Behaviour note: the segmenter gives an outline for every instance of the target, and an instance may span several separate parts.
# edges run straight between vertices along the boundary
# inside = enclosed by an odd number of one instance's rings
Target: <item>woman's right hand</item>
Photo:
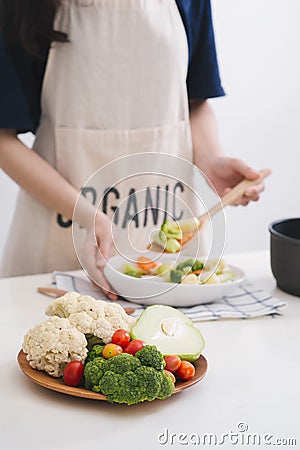
[[[83,245],[81,261],[83,268],[87,273],[91,280],[99,287],[100,287],[107,297],[112,300],[115,300],[119,297],[114,293],[113,293],[109,284],[104,276],[103,271],[104,267],[111,256],[113,250],[112,227],[112,221],[104,213],[98,212],[96,215],[92,225],[87,230],[87,235]]]

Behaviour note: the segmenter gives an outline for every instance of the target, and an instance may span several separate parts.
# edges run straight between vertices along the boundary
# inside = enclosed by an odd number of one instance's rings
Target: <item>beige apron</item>
[[[135,153],[156,152],[171,154],[192,161],[192,149],[186,81],[188,62],[188,51],[186,34],[175,0],[68,0],[63,2],[56,20],[56,28],[67,32],[70,43],[54,43],[50,52],[45,75],[42,94],[42,116],[34,147],[37,152],[51,164],[73,185],[80,190],[84,184],[86,196],[96,204],[103,195],[86,182],[98,169],[118,158]],[[2,267],[2,275],[8,276],[79,268],[73,245],[70,221],[48,210],[22,191],[19,197]],[[130,183],[110,191],[108,170],[103,181],[103,190],[111,193],[106,199],[105,205],[108,214],[116,209],[109,202],[116,204],[129,194]],[[139,189],[146,180],[134,180],[134,188]],[[121,169],[120,177],[127,173],[126,158]],[[173,192],[177,183],[175,179],[172,185],[168,183],[168,189]]]

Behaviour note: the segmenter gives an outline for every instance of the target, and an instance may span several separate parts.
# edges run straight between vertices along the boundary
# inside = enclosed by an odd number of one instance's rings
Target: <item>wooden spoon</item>
[[[178,225],[182,224],[183,228],[182,233],[181,246],[180,251],[186,247],[190,242],[198,231],[204,227],[210,219],[213,216],[225,207],[241,199],[245,193],[250,187],[255,186],[259,184],[267,177],[271,174],[271,170],[267,169],[263,169],[259,171],[260,175],[256,180],[252,180],[245,179],[233,188],[227,193],[211,208],[206,212],[198,217],[191,218],[181,222],[179,220]],[[148,248],[152,251],[160,252],[165,251],[163,243],[160,245],[156,242],[152,242]],[[184,222],[189,223],[191,227],[191,231],[184,231]]]

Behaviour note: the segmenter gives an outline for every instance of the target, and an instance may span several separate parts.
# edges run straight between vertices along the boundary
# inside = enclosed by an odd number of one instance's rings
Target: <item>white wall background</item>
[[[268,224],[273,220],[286,217],[300,216],[300,206],[298,198],[300,191],[300,57],[300,29],[299,25],[300,9],[300,0],[212,0],[216,39],[223,84],[227,94],[225,98],[212,100],[218,118],[221,142],[228,155],[241,157],[257,168],[270,167],[273,171],[272,177],[266,181],[267,188],[260,202],[244,208],[230,208],[226,210],[227,224],[227,252],[234,252],[268,248]],[[0,208],[1,212],[0,231],[0,256],[3,249],[5,240],[13,212],[17,190],[16,185],[4,174],[0,172]],[[25,136],[26,141],[31,142],[30,136]]]
[[[238,155],[258,168],[269,167],[273,170],[273,174],[266,182],[267,189],[260,202],[244,209],[240,208],[227,209],[227,251],[238,251],[267,248],[269,244],[267,228],[270,222],[278,218],[300,216],[300,205],[299,201],[300,183],[299,171],[300,163],[299,145],[300,141],[300,60],[300,29],[298,23],[300,12],[300,2],[296,0],[287,0],[283,2],[279,0],[212,0],[217,44],[222,76],[227,97],[213,102],[220,126],[220,135],[223,146],[229,155]]]

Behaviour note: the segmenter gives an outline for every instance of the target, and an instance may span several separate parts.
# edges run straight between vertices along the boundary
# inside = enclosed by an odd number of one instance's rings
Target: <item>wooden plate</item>
[[[97,400],[102,400],[106,401],[106,397],[104,395],[79,387],[72,387],[65,385],[62,378],[55,378],[48,375],[44,372],[32,368],[26,358],[26,355],[21,349],[17,358],[20,367],[24,374],[35,383],[51,390],[63,393],[68,395]],[[199,359],[194,362],[196,371],[195,375],[191,380],[185,381],[177,381],[175,387],[174,394],[179,392],[193,385],[203,379],[207,371],[207,361],[204,356],[201,355]]]

